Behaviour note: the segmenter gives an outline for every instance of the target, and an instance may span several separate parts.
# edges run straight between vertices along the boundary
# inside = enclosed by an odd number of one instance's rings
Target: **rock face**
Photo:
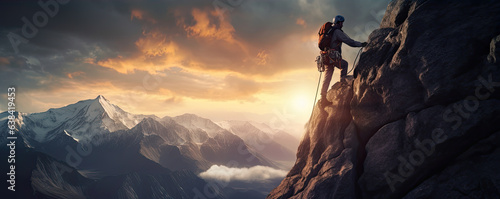
[[[500,116],[500,29],[500,1],[478,1],[398,0],[390,2],[380,28],[370,35],[368,45],[361,55],[352,81],[346,87],[336,83],[328,94],[328,98],[334,104],[323,108],[316,106],[307,127],[306,134],[299,147],[295,165],[281,184],[269,194],[267,198],[500,198]]]

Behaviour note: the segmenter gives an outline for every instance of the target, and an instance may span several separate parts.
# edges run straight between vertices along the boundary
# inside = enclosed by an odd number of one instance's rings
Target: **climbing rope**
[[[362,48],[358,51],[356,58],[355,58],[353,66],[350,71],[347,72],[347,75],[353,71],[353,70],[356,66],[356,59],[357,61],[359,54],[360,56],[360,53],[364,47],[360,47]]]
[[[314,110],[314,106],[316,105],[317,95],[318,93],[321,80],[322,71],[320,71],[320,76],[319,76],[317,88],[314,101],[312,110]]]

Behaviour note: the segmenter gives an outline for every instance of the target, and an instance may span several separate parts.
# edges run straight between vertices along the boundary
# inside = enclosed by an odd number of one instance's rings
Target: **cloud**
[[[77,72],[68,73],[67,76],[71,79],[72,79],[78,76],[85,75],[85,73],[81,71],[75,71]]]
[[[174,41],[167,39],[167,36],[158,30],[154,29],[149,31],[145,30],[143,32],[143,36],[134,42],[138,51],[132,55],[126,56],[119,55],[115,57],[99,60],[101,61],[94,61],[94,63],[100,66],[110,68],[124,74],[133,73],[137,70],[146,71],[153,74],[159,71],[167,69],[171,67],[179,66],[185,58],[179,51],[179,46]]]
[[[257,60],[258,58],[257,64],[260,65],[266,65],[269,59],[269,55],[270,56],[265,50],[261,51],[257,54]]]
[[[31,19],[34,13],[42,10],[36,1],[0,1],[0,88],[15,85],[25,101],[34,101],[19,107],[29,112],[64,105],[83,99],[93,98],[100,94],[120,99],[119,104],[127,104],[128,95],[145,100],[141,103],[130,103],[130,110],[161,111],[152,107],[156,104],[163,107],[185,109],[196,103],[237,104],[233,107],[244,109],[246,105],[248,111],[254,111],[262,104],[266,104],[266,109],[274,108],[269,99],[279,102],[286,101],[279,93],[296,92],[296,85],[310,85],[315,88],[315,66],[313,60],[317,53],[317,29],[325,22],[331,20],[337,13],[346,16],[345,32],[355,39],[362,40],[367,38],[368,27],[372,28],[387,5],[387,0],[355,0],[347,2],[338,0],[278,0],[244,1],[228,10],[220,17],[211,1],[200,0],[186,1],[158,1],[154,0],[134,1],[96,1],[72,0],[68,3],[60,6],[57,15],[50,18],[46,26],[39,28],[37,35],[19,46],[19,54],[15,53],[7,36],[10,32],[22,35],[23,17]],[[357,51],[346,48],[344,54],[349,61],[353,60]],[[4,97],[0,101],[0,108],[5,106]],[[215,108],[223,109],[228,107],[221,105]]]
[[[265,85],[254,80],[241,75],[231,74],[214,75],[208,74],[201,74],[194,71],[188,71],[177,68],[167,70],[163,72],[169,75],[162,77],[163,76],[158,76],[159,88],[163,88],[160,92],[164,91],[173,95],[179,96],[183,96],[195,99],[203,99],[221,101],[233,100],[250,101],[255,101],[256,99],[254,95],[261,91]]]
[[[373,14],[385,9],[388,1],[380,0],[355,0],[350,2],[318,0],[300,0],[244,1],[240,4],[232,6],[221,17],[210,1],[195,0],[191,1],[91,1],[74,0],[60,7],[59,13],[51,19],[46,27],[40,28],[39,33],[26,44],[21,45],[21,52],[29,56],[37,57],[52,67],[59,67],[42,59],[63,53],[70,50],[77,51],[84,57],[94,53],[95,61],[103,66],[125,73],[141,70],[151,72],[173,66],[214,71],[226,71],[249,75],[270,76],[307,67],[305,56],[313,56],[315,48],[304,48],[304,46],[313,45],[315,41],[295,39],[297,35],[301,37],[315,35],[319,26],[337,14],[343,14],[346,18],[345,31],[361,40],[366,39],[365,29],[368,20],[375,21]],[[5,16],[3,20],[7,26],[0,28],[0,32],[6,33],[10,31],[21,34],[22,20],[5,20],[6,19],[19,19],[24,16],[31,16],[40,9],[35,0],[27,3],[11,3],[4,6],[0,5],[1,16]],[[5,50],[11,50],[10,42],[3,36],[0,42]],[[262,60],[263,50],[270,57]],[[293,52],[295,56],[282,57]],[[100,47],[99,53],[93,50]]]
[[[184,28],[189,36],[205,38],[221,40],[224,40],[233,44],[235,41],[233,34],[235,30],[229,21],[223,20],[226,18],[218,17],[217,11],[203,11],[199,9],[194,8],[192,11],[192,17],[194,18],[195,24],[191,26],[185,25],[184,24]],[[214,23],[214,18],[219,23]]]
[[[200,173],[200,177],[206,180],[216,180],[226,182],[236,181],[255,182],[263,182],[275,179],[285,178],[287,171],[275,169],[270,167],[262,166],[258,165],[250,168],[231,168],[221,165],[212,165],[207,171]]]
[[[141,10],[137,9],[132,9],[131,12],[131,18],[129,19],[133,20],[134,18],[140,20],[144,20],[153,24],[156,24],[157,22],[153,17],[149,16],[149,14]]]
[[[182,103],[183,100],[180,98],[174,96],[172,97],[171,97],[165,100],[165,103],[170,104],[178,104]]]
[[[300,18],[297,18],[296,20],[296,24],[299,25],[303,26],[304,27],[308,26],[307,25],[304,19]]]

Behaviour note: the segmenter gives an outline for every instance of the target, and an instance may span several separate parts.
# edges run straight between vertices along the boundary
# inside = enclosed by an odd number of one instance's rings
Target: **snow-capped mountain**
[[[64,132],[78,141],[90,141],[95,134],[113,132],[132,128],[146,117],[157,117],[149,115],[137,115],[131,114],[112,104],[106,99],[100,95],[96,98],[91,100],[85,100],[60,108],[52,108],[45,112],[28,114],[24,115],[23,126],[27,128],[26,131],[21,131],[30,139],[42,143],[52,140],[59,134]]]

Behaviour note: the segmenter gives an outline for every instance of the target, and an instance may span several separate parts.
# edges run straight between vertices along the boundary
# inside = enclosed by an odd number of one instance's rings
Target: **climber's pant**
[[[327,65],[325,71],[325,76],[321,92],[321,95],[324,99],[326,96],[326,94],[332,78],[335,66],[333,64],[331,65]],[[341,65],[341,78],[343,78],[347,76],[347,74],[348,62],[343,59],[342,58]]]

